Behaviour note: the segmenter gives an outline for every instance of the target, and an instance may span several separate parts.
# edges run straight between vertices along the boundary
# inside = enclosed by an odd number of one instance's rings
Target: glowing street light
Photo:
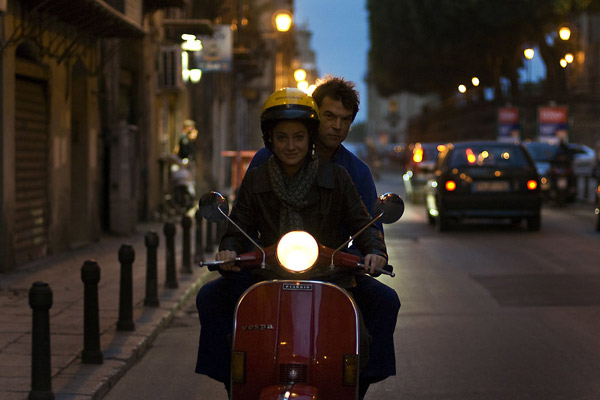
[[[197,39],[195,35],[187,34],[182,34],[181,37],[184,42],[181,43],[181,49],[187,51],[198,51],[202,50],[203,47],[201,41]]]
[[[309,84],[307,81],[304,80],[297,83],[298,90],[299,89],[306,93],[308,92]]]
[[[292,22],[292,15],[289,11],[285,10],[278,10],[274,15],[274,24],[278,32],[287,32],[291,28]]]
[[[526,48],[524,51],[524,56],[529,60],[530,60],[534,57],[535,53],[534,49],[530,48]]]
[[[193,70],[189,70],[189,78],[192,83],[197,83],[199,82],[201,78],[202,72],[200,69],[191,69]]]
[[[307,75],[306,71],[303,69],[296,69],[294,72],[294,77],[297,82],[300,82],[305,80]]]
[[[571,33],[570,29],[568,27],[564,26],[559,29],[559,36],[561,39],[561,40],[565,41],[569,40]]]
[[[479,78],[477,77],[473,77],[471,81],[474,87],[475,85],[475,87],[479,86],[480,82]]]
[[[467,89],[465,85],[462,84],[458,86],[458,91],[461,93],[465,93]]]
[[[573,54],[569,53],[565,54],[564,58],[567,62],[568,63],[572,63],[574,61],[574,57]]]

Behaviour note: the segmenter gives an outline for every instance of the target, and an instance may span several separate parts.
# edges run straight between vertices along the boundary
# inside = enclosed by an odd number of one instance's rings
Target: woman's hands
[[[223,250],[218,252],[217,252],[215,256],[215,260],[220,261],[230,261],[232,262],[225,263],[220,266],[221,271],[229,271],[240,272],[240,267],[236,266],[234,262],[238,254],[234,251],[228,250]]]
[[[364,261],[365,271],[366,271],[371,274],[375,273],[375,268],[379,268],[382,269],[386,266],[387,262],[386,258],[383,257],[379,255],[373,254],[369,254],[365,256]]]

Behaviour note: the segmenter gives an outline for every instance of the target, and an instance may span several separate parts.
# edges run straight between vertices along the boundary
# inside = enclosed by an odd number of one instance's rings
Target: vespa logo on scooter
[[[313,285],[311,284],[283,284],[282,288],[284,289],[282,290],[287,290],[312,291],[313,289]]]
[[[266,330],[273,330],[274,328],[275,327],[271,324],[256,324],[254,325],[250,325],[242,326],[242,330],[244,331],[251,330],[257,330],[261,331]]]

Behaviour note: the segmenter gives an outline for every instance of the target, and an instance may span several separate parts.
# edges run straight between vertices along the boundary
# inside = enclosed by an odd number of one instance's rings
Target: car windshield
[[[430,160],[434,161],[437,160],[439,153],[438,149],[438,145],[423,145],[423,160]]]
[[[527,143],[526,147],[532,158],[536,161],[548,161],[552,160],[556,151],[556,147],[548,143]]]
[[[451,152],[448,164],[451,167],[491,167],[495,168],[510,167],[524,167],[529,165],[528,161],[522,149],[518,146],[506,145],[491,145],[472,144],[474,145],[457,147]]]

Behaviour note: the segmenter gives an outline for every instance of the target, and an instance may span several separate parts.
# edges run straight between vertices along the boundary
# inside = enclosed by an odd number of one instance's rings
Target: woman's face
[[[298,121],[283,121],[276,124],[273,129],[272,133],[273,151],[275,155],[281,162],[287,175],[294,175],[300,168],[304,162],[309,150],[309,133],[305,125]]]

